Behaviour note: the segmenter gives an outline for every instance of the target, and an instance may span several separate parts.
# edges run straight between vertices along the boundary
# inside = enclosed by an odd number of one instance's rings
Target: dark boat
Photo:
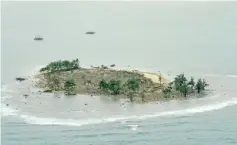
[[[37,36],[33,39],[36,41],[44,40],[43,39],[43,38],[39,36]]]
[[[110,67],[115,67],[115,64],[111,64],[113,65],[110,65]]]
[[[15,81],[21,81],[19,82],[24,81],[26,80],[26,78],[18,77],[14,78],[17,80]]]
[[[95,34],[95,32],[89,31],[87,32],[86,33],[86,34],[90,34],[91,35]]]

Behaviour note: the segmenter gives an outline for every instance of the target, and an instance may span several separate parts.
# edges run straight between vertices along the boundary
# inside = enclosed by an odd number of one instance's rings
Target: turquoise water
[[[237,2],[14,2],[9,3],[3,2],[2,7],[2,15],[1,92],[1,140],[3,145],[63,145],[67,144],[78,145],[101,145],[105,144],[118,145],[155,145],[159,144],[190,145],[232,145],[237,144],[237,127],[236,123],[237,117],[237,68],[235,64],[237,60],[237,43],[235,39],[237,35],[237,15]],[[185,72],[186,76],[204,77],[211,85],[212,92],[207,97],[190,99],[182,101],[158,102],[143,105],[126,103],[121,107],[122,100],[116,100],[103,96],[92,96],[80,95],[68,98],[62,95],[39,94],[37,89],[32,86],[34,79],[30,78],[41,66],[55,60],[62,59],[72,59],[79,58],[83,66],[98,65],[104,64],[109,65],[115,63],[117,67],[125,67],[129,65],[140,70],[156,72],[160,71],[173,76],[180,72]],[[18,76],[30,77],[26,82],[18,83],[13,79]],[[34,35],[41,35],[45,39],[40,42],[33,41]],[[88,31],[96,31],[95,35],[84,35]],[[30,95],[26,98],[22,94]]]

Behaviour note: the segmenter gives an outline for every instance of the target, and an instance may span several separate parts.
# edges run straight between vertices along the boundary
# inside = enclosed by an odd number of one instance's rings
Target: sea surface
[[[128,2],[104,2],[2,2],[1,45],[1,145],[7,145],[237,145],[237,45],[237,2]],[[139,70],[155,72],[161,71],[172,79],[176,74],[184,72],[187,77],[194,76],[195,78],[202,77],[206,79],[210,85],[212,92],[203,98],[192,98],[182,101],[156,102],[145,104],[131,104],[104,96],[92,96],[80,95],[72,97],[66,97],[61,94],[55,94],[39,93],[39,89],[34,88],[32,75],[36,74],[40,67],[52,61],[66,59],[74,59],[79,58],[81,66],[85,67],[116,64],[116,68],[125,68],[130,66]],[[28,81],[20,82],[15,82],[14,77],[27,77]],[[34,41],[34,36],[42,36],[44,41]],[[89,31],[94,31],[95,35],[85,35]]]

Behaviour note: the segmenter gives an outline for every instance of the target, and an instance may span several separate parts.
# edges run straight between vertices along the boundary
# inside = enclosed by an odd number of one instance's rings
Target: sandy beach
[[[153,73],[155,72],[147,72],[139,70],[135,68],[131,68],[132,67],[128,68],[119,68],[121,69],[117,68],[110,68],[113,70],[117,70],[121,71],[122,69],[122,71],[135,72],[141,74],[145,75],[143,76],[150,79],[155,83],[160,83],[159,78],[161,75],[161,82],[165,84],[167,84],[171,81],[167,78],[169,77],[165,74],[160,72]]]

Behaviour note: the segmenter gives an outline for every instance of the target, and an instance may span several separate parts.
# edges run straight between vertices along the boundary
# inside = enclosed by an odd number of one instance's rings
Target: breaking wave
[[[2,85],[1,90],[1,92],[11,92],[13,91],[8,88],[10,86],[6,85]]]
[[[117,116],[104,118],[98,118],[78,119],[79,120],[73,119],[53,118],[39,117],[32,115],[26,114],[17,110],[11,108],[2,104],[1,105],[1,112],[2,116],[17,115],[21,118],[27,123],[29,124],[48,125],[55,125],[74,126],[78,126],[94,124],[98,124],[114,122],[124,122],[124,123],[128,120],[143,120],[151,118],[163,117],[178,116],[189,115],[199,113],[212,111],[235,105],[237,104],[237,98],[233,98],[231,99],[219,102],[214,102],[206,105],[190,108],[179,110],[160,112],[155,113],[151,114],[141,115],[121,116]],[[228,77],[237,78],[237,75],[226,75],[210,74],[206,74],[207,76],[218,77]],[[39,70],[43,65],[36,67],[31,73],[31,75],[36,75]],[[9,90],[7,85],[6,85],[1,88],[1,92],[10,92],[13,90]],[[2,96],[2,101],[11,97],[12,96]],[[137,128],[134,126],[130,126],[134,129]]]
[[[11,116],[19,114],[18,113],[18,111],[9,107],[6,107],[1,104],[1,115],[4,116]]]
[[[139,115],[141,116],[136,115],[119,117],[115,117],[103,118],[96,119],[94,118],[81,120],[69,119],[49,118],[45,118],[28,115],[20,115],[20,116],[25,122],[30,124],[47,125],[56,125],[75,126],[79,126],[93,124],[97,124],[115,122],[119,122],[127,120],[142,120],[152,118],[160,117],[177,116],[187,115],[205,112],[212,111],[224,108],[230,106],[236,105],[237,103],[237,98],[232,98],[230,100],[213,104],[191,108],[181,110],[173,111],[162,112],[146,115]]]

